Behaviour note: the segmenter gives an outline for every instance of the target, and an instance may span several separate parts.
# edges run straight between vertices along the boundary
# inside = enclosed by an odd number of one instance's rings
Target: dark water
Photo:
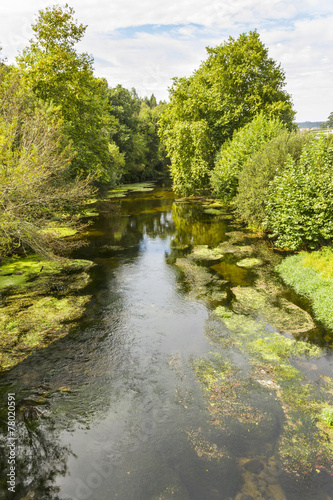
[[[226,432],[210,423],[203,392],[192,368],[192,360],[209,352],[211,346],[205,332],[209,318],[209,305],[189,297],[180,272],[174,263],[176,257],[184,254],[188,244],[208,244],[213,246],[224,240],[228,223],[197,213],[195,207],[173,206],[173,195],[170,190],[157,188],[153,193],[134,193],[121,201],[121,215],[100,217],[88,232],[89,245],[81,251],[80,257],[93,259],[97,265],[92,270],[91,301],[80,326],[65,338],[36,353],[1,378],[1,393],[5,405],[8,391],[16,394],[19,422],[16,494],[6,493],[5,460],[2,456],[2,482],[0,498],[30,499],[111,500],[141,500],[174,499],[183,500],[246,499],[240,492],[244,481],[239,464],[242,458],[252,458],[273,448],[281,427],[282,415],[279,405],[270,398],[259,403],[274,412],[274,421],[268,434],[247,434],[237,426]],[[247,498],[329,499],[329,484],[291,480],[282,474],[280,481],[285,496],[251,496]],[[198,433],[229,452],[220,459],[210,459],[200,454]],[[239,274],[239,269],[230,261],[224,271],[228,278],[241,285],[251,284],[251,272]]]

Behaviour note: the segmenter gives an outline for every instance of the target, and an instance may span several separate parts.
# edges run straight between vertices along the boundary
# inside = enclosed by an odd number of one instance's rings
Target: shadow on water
[[[248,405],[267,417],[267,423],[249,433],[248,427],[233,414],[233,395],[250,369],[246,358],[233,351],[227,363],[242,367],[230,379],[230,394],[226,400],[229,426],[217,425],[220,415],[208,416],[206,393],[193,369],[200,357],[209,353],[215,326],[209,315],[210,308],[222,302],[214,299],[209,303],[188,296],[184,275],[174,263],[185,256],[197,245],[213,247],[228,240],[226,233],[232,229],[228,221],[206,214],[195,204],[174,203],[174,195],[170,189],[155,188],[151,193],[132,193],[122,200],[119,215],[101,215],[85,234],[87,245],[81,249],[76,257],[94,260],[97,265],[90,270],[92,281],[88,286],[92,298],[79,326],[64,338],[35,353],[0,378],[0,387],[3,409],[1,416],[1,498],[71,500],[148,500],[169,499],[188,500],[243,499],[241,488],[252,474],[259,492],[263,456],[272,456],[281,428],[283,415],[274,395],[248,390]],[[235,255],[231,254],[223,262],[207,260],[198,262],[212,278],[228,281],[225,304],[229,301],[231,286],[249,286],[255,278],[253,271],[237,266]],[[16,494],[6,491],[7,393],[15,393],[17,421]],[[297,483],[283,475],[285,497],[273,496],[274,488],[260,498],[310,500],[315,484],[297,489]],[[325,487],[321,487],[319,499],[327,500]],[[248,422],[257,415],[248,412]],[[200,274],[201,283],[208,277]],[[276,485],[276,496],[282,491]]]

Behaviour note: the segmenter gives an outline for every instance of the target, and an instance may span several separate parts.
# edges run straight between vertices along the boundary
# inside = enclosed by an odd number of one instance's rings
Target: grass
[[[333,252],[331,248],[324,246],[321,250],[309,253],[303,252],[286,258],[276,268],[280,275],[286,283],[292,286],[297,292],[310,298],[313,304],[313,308],[316,318],[321,321],[330,328],[333,329]]]
[[[320,418],[324,423],[330,427],[333,427],[333,407],[329,405],[326,405],[322,410],[320,414]]]

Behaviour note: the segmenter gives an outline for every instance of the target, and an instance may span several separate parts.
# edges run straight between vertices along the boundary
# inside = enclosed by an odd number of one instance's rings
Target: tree
[[[31,90],[36,97],[46,102],[51,102],[58,107],[64,122],[64,132],[72,142],[75,153],[71,166],[72,170],[78,175],[90,176],[93,172],[96,179],[105,184],[116,182],[113,159],[109,147],[110,141],[109,130],[112,125],[107,96],[107,84],[105,80],[93,77],[93,58],[87,54],[77,54],[74,45],[81,40],[87,27],[74,21],[74,10],[67,5],[63,8],[59,6],[49,7],[44,10],[39,11],[39,16],[36,22],[32,27],[35,37],[31,40],[29,45],[17,59],[18,65],[22,73],[26,87]]]
[[[125,181],[138,181],[155,178],[166,166],[167,162],[164,150],[161,146],[158,134],[158,123],[159,117],[164,107],[162,103],[158,104],[154,95],[149,98],[140,99],[134,88],[130,91],[118,84],[117,87],[109,89],[108,93],[111,110],[110,112],[117,122],[115,126],[112,138],[118,146],[125,158],[125,165],[122,179]]]
[[[333,112],[331,112],[326,122],[324,122],[320,124],[320,128],[333,128]]]
[[[177,139],[180,129],[192,130],[192,136],[198,128],[206,131],[202,136],[203,143],[184,151],[184,155],[189,155],[185,161],[195,169],[199,160],[206,173],[201,175],[202,184],[198,187],[202,190],[209,188],[209,171],[214,167],[214,158],[223,143],[232,137],[234,131],[246,125],[261,111],[269,117],[277,117],[291,129],[294,115],[290,96],[284,90],[285,76],[280,66],[272,59],[268,57],[268,51],[262,43],[257,31],[242,34],[236,41],[231,37],[223,44],[215,48],[208,48],[208,58],[191,77],[175,79],[170,91],[170,102],[161,118],[160,135],[165,144],[171,160],[171,173],[173,178],[177,177],[178,162],[182,155],[183,142]],[[189,167],[183,180],[188,188],[182,190],[182,181],[175,186],[178,193],[184,194],[191,184],[192,167]]]

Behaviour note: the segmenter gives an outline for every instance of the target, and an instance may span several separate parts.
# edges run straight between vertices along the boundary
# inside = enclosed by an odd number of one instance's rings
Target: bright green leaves
[[[272,231],[277,238],[277,245],[294,250],[303,245],[309,248],[315,248],[333,237],[333,182],[332,178],[333,160],[333,149],[325,139],[313,139],[308,146],[304,146],[299,163],[289,156],[282,172],[275,177],[271,183],[268,193],[266,227]]]
[[[85,31],[85,26],[76,22],[73,17],[74,11],[67,5],[63,8],[56,6],[47,8],[39,12],[39,16],[33,27],[35,38],[17,59],[18,64],[22,73],[24,85],[38,98],[46,102],[51,102],[59,107],[61,115],[64,121],[64,132],[73,145],[75,153],[72,163],[72,172],[85,177],[92,176],[101,184],[112,184],[116,178],[113,169],[114,162],[110,154],[109,145],[110,139],[108,130],[112,123],[110,116],[106,81],[93,77],[93,58],[87,54],[78,54],[73,45],[81,40]]]
[[[58,225],[63,223],[74,229],[78,226],[76,214],[84,202],[92,194],[87,181],[73,179],[70,169],[70,165],[73,155],[73,150],[63,134],[63,121],[59,116],[59,109],[34,98],[23,85],[18,73],[14,70],[6,71],[2,69],[0,73],[0,219],[0,260],[8,253],[20,247],[25,247],[49,256],[53,249],[58,250],[60,244],[52,242],[52,237],[40,231],[55,217],[64,216]]]
[[[74,10],[66,4],[64,8],[58,6],[48,7],[43,11],[39,11],[39,17],[37,21],[33,26],[33,31],[35,34],[39,47],[47,51],[56,47],[65,49],[67,51],[73,48],[74,44],[81,40],[87,27],[81,24],[78,25],[76,20],[73,20]]]
[[[172,164],[171,169],[176,191],[181,194],[192,194],[196,191],[203,191],[209,187],[209,171],[213,169],[215,156],[223,143],[232,137],[233,133],[250,122],[258,113],[263,112],[267,117],[279,119],[291,129],[294,114],[290,97],[284,90],[285,76],[279,65],[272,59],[268,57],[268,51],[260,40],[258,33],[256,31],[242,34],[237,40],[230,37],[227,42],[215,48],[207,48],[209,56],[191,77],[175,79],[170,91],[170,102],[162,116],[160,136],[164,142]],[[179,133],[182,128],[191,140],[180,140]],[[193,137],[198,137],[198,129],[205,130],[198,141]],[[191,175],[196,171],[196,180],[194,183]],[[195,150],[195,143],[199,144],[200,151]],[[182,149],[185,143],[187,149]],[[202,174],[197,173],[202,168]]]
[[[211,176],[211,180],[212,186],[218,197],[225,202],[231,201],[237,193],[238,181],[239,176],[246,161],[266,143],[281,132],[284,128],[282,123],[276,118],[269,119],[262,114],[258,114],[251,122],[235,132],[231,140],[223,144],[217,157],[214,169]]]
[[[167,135],[165,142],[166,147],[171,160],[171,174],[173,181],[173,187],[176,193],[181,195],[188,196],[196,192],[200,193],[209,186],[209,172],[211,168],[211,144],[208,125],[204,120],[191,122],[189,121],[177,121],[174,127]]]

